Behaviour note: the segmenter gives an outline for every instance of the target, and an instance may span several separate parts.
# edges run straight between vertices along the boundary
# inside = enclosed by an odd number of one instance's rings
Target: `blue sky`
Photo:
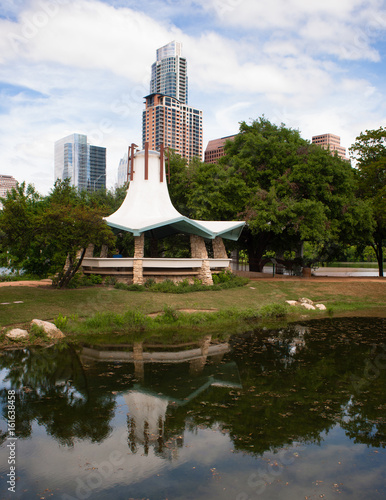
[[[189,104],[204,111],[204,149],[208,140],[236,133],[241,121],[250,121],[263,115],[272,122],[300,130],[303,137],[310,140],[312,136],[328,132],[340,135],[342,145],[348,148],[362,131],[386,125],[386,0],[181,0],[2,0],[0,11],[0,172],[35,185],[39,192],[47,195],[54,183],[54,141],[74,132],[88,134],[89,143],[107,147],[107,186],[112,187],[116,183],[118,163],[131,141],[141,145],[143,98],[149,91],[150,68],[155,59],[156,49],[173,40],[182,42],[184,55],[188,60]]]

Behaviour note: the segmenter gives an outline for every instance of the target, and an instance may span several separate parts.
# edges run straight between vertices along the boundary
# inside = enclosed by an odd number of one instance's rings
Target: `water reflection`
[[[171,496],[169,488],[182,473],[189,484],[193,477],[189,475],[205,460],[204,455],[213,453],[223,439],[230,443],[221,454],[221,466],[248,469],[244,457],[263,458],[301,444],[307,447],[332,445],[337,431],[347,447],[357,445],[380,450],[386,446],[386,372],[385,319],[344,319],[313,321],[274,330],[254,330],[238,336],[230,336],[227,343],[214,343],[208,335],[199,344],[161,347],[141,344],[120,347],[70,346],[3,351],[0,356],[2,413],[5,421],[7,389],[15,389],[17,394],[17,436],[40,444],[37,428],[44,429],[47,435],[65,449],[93,450],[93,443],[110,454],[115,431],[119,429],[123,437],[117,447],[130,458],[130,465],[109,484],[108,488],[131,485],[138,480],[132,471],[147,458],[149,471],[155,459],[174,465],[163,485],[163,493],[156,494],[157,486],[148,479],[135,490],[138,496],[146,495],[153,498],[207,498],[197,488],[189,497],[174,485],[175,496]],[[199,442],[203,454],[187,472],[184,468],[189,448],[195,449]],[[26,463],[22,477],[29,495],[35,489]],[[372,475],[372,488],[385,488],[383,476]],[[127,498],[120,490],[110,495],[105,489],[99,498]],[[6,426],[2,425],[2,443],[1,452],[5,454]],[[198,438],[209,429],[213,433],[203,441]],[[64,481],[59,493],[67,492]],[[76,475],[66,479],[74,484]],[[254,498],[249,491],[243,499]],[[224,492],[216,498],[228,498]],[[233,491],[231,484],[227,484],[228,491]]]

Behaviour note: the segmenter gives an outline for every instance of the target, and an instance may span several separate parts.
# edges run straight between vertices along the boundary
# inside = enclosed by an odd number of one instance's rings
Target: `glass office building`
[[[94,191],[106,187],[106,148],[87,144],[87,136],[82,134],[75,133],[55,142],[55,157],[54,161],[55,167],[55,179],[62,179],[71,178],[71,184],[81,190]]]

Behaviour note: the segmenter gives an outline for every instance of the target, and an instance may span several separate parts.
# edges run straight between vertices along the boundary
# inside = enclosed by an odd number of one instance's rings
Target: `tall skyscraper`
[[[159,150],[161,144],[174,150],[183,157],[189,159],[196,157],[202,158],[203,152],[202,143],[203,139],[202,122],[202,111],[189,106],[188,101],[187,68],[186,59],[181,57],[181,43],[173,41],[157,50],[157,60],[152,66],[152,78],[150,84],[150,94],[144,98],[146,107],[143,113],[143,125],[142,134],[143,148],[146,141],[149,143],[150,149]]]
[[[55,179],[62,179],[71,178],[71,184],[79,190],[95,191],[106,186],[106,148],[87,144],[87,136],[75,133],[55,142],[55,157],[54,161],[55,167]]]
[[[188,89],[187,66],[186,59],[181,56],[182,46],[180,42],[173,41],[168,44],[158,49],[156,53],[157,60],[152,65],[150,89],[150,94],[163,94],[178,99],[181,104],[188,104]]]
[[[312,137],[312,143],[316,144],[326,150],[330,150],[330,151],[333,156],[336,152],[341,159],[347,160],[346,153],[346,149],[340,145],[340,136],[328,133],[326,134],[318,135]]]

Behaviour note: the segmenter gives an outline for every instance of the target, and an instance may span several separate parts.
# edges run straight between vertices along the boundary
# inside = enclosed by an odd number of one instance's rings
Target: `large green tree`
[[[358,188],[358,193],[360,197],[368,201],[371,205],[374,223],[374,229],[370,243],[374,249],[377,258],[379,271],[379,276],[383,276],[383,248],[386,238],[386,128],[380,127],[379,129],[373,130],[367,130],[359,135],[350,150],[353,159],[356,163],[358,174],[359,183]]]
[[[190,184],[188,204],[192,216],[199,218],[244,219],[247,223],[239,242],[248,252],[251,270],[261,271],[266,261],[265,256],[267,250],[274,250],[280,255],[286,250],[299,250],[303,241],[310,241],[322,248],[334,241],[351,243],[355,240],[365,238],[372,224],[369,209],[366,203],[355,198],[355,178],[350,164],[302,138],[298,131],[272,124],[266,118],[260,118],[249,124],[241,122],[240,132],[233,141],[227,141],[225,148],[226,155],[215,165],[195,165],[188,175]]]
[[[44,198],[40,197],[30,185],[26,187],[24,183],[11,191],[3,201],[3,209],[0,214],[0,244],[4,263],[13,268],[41,276],[56,275],[59,287],[67,286],[80,267],[87,247],[91,243],[97,245],[108,244],[112,245],[115,241],[113,233],[102,218],[106,211],[106,206],[101,207],[93,200],[86,200],[84,196],[71,187],[68,180],[62,181],[58,180],[50,194]]]

